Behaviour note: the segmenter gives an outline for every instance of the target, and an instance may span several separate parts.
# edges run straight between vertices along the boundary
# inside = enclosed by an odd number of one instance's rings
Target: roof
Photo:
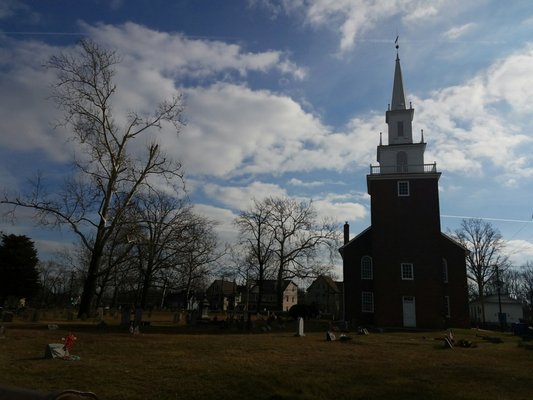
[[[518,300],[511,298],[509,295],[505,294],[501,294],[499,300],[497,294],[493,295],[491,295],[485,296],[484,301],[485,304],[489,304],[498,303],[501,301],[502,304],[513,304],[522,305],[522,302]],[[478,299],[471,301],[470,304],[476,304],[481,303],[481,301],[478,297]]]
[[[278,284],[277,280],[263,280],[263,292],[266,293],[276,293]],[[294,284],[297,288],[297,285],[291,280],[283,280],[282,285],[282,290],[285,291],[289,285],[290,283]],[[258,285],[256,281],[252,286],[252,290],[258,287]]]
[[[342,255],[344,248],[348,247],[350,245],[354,242],[356,241],[365,234],[370,231],[372,227],[370,226],[368,227],[357,235],[342,246],[338,249],[341,254]]]
[[[224,280],[215,280],[209,287],[207,290],[209,292],[213,292],[225,294],[232,294],[236,292],[237,292],[237,286],[235,282],[234,281]]]
[[[320,275],[313,281],[307,290],[310,291],[308,290],[314,286],[316,282],[323,281],[332,291],[337,292],[341,292],[342,290],[342,282],[338,282],[334,281],[331,277],[323,275]]]

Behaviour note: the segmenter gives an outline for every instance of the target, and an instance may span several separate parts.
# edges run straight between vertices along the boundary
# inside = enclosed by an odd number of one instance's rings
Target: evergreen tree
[[[2,242],[0,246],[0,305],[2,305],[7,297],[12,296],[21,298],[33,296],[37,291],[39,287],[39,274],[37,269],[38,257],[33,241],[24,235],[2,235]]]

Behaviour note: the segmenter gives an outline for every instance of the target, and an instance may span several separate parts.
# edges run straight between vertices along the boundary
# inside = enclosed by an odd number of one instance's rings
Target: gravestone
[[[98,307],[97,310],[97,317],[99,321],[102,321],[104,316],[104,311],[103,307]]]
[[[299,317],[298,320],[298,332],[296,336],[302,337],[305,336],[304,331],[304,321],[302,317]]]

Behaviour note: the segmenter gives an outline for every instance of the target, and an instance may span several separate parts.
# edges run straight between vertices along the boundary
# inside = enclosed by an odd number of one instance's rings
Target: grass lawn
[[[102,330],[93,323],[70,325],[66,322],[59,322],[59,330],[47,330],[47,322],[25,323],[16,322],[3,324],[6,328],[6,336],[0,339],[0,384],[35,389],[46,392],[65,389],[93,391],[102,399],[203,399],[384,399],[421,399],[428,400],[451,399],[495,399],[524,400],[533,398],[533,345],[507,333],[467,330],[454,330],[455,340],[468,339],[478,347],[445,349],[438,338],[445,332],[408,332],[374,333],[367,336],[352,335],[352,341],[326,342],[324,324],[307,324],[305,337],[295,337],[296,323],[290,323],[285,329],[266,332],[245,333],[206,326],[192,327],[151,326],[134,335],[112,326]],[[78,362],[43,358],[46,344],[59,342],[71,329],[77,337],[72,353],[81,357]],[[500,337],[503,344],[485,340],[481,336]]]

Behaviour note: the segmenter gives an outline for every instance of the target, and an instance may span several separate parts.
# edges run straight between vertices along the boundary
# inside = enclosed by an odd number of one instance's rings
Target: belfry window
[[[407,154],[403,151],[399,151],[396,156],[397,162],[397,172],[404,173],[408,172],[408,158]]]
[[[403,137],[404,135],[404,128],[403,121],[398,121],[397,124],[397,133],[398,137]]]

